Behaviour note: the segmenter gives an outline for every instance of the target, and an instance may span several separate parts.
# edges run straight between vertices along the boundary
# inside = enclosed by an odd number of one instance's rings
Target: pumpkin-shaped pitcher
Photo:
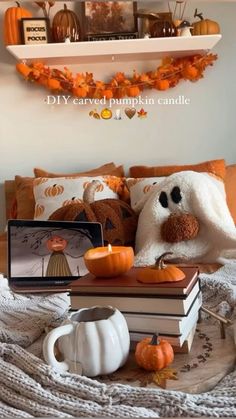
[[[129,332],[125,318],[117,309],[110,307],[97,307],[85,308],[71,314],[61,326],[49,332],[44,341],[43,348],[44,359],[59,372],[69,371],[73,373],[81,373],[89,377],[93,377],[99,375],[112,373],[120,367],[126,362],[128,356],[130,344]],[[65,360],[60,362],[55,358],[54,351],[54,346],[57,339],[59,340],[59,349]]]

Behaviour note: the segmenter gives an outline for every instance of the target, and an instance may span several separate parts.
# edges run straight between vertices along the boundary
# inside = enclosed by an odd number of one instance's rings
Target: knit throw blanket
[[[108,385],[89,378],[69,373],[61,374],[56,372],[39,357],[35,356],[35,352],[40,356],[38,343],[45,328],[60,323],[66,315],[69,305],[68,297],[64,294],[32,296],[13,295],[9,289],[5,281],[1,279],[0,285],[0,415],[1,419],[8,418],[58,417],[69,418],[84,416],[103,417],[195,417],[203,416],[226,417],[236,417],[236,370],[223,379],[212,391],[200,394],[186,394],[181,392],[149,388],[135,388],[127,385],[115,384]],[[236,298],[232,278],[236,278],[236,262],[231,262],[212,275],[202,275],[203,293],[204,302],[210,307],[221,312],[233,313]]]

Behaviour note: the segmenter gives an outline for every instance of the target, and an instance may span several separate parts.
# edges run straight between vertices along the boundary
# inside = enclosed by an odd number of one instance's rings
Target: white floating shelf
[[[36,61],[40,60],[49,64],[67,64],[97,62],[128,61],[147,60],[156,59],[170,55],[174,56],[189,55],[211,50],[217,44],[221,38],[221,34],[209,35],[186,37],[177,37],[142,39],[117,40],[69,43],[55,43],[36,45],[15,45],[7,46],[7,50],[18,60]]]

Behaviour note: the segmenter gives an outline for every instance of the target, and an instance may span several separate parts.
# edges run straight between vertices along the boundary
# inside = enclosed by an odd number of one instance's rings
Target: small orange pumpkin
[[[128,96],[131,97],[135,97],[139,95],[140,94],[140,90],[138,86],[131,86],[130,88],[129,86],[128,92]]]
[[[137,277],[137,281],[144,283],[153,283],[172,282],[182,281],[185,277],[185,273],[175,266],[171,265],[166,266],[164,263],[164,257],[168,255],[172,255],[172,252],[166,252],[156,259],[156,264],[152,266],[143,268],[138,272]]]
[[[84,87],[77,87],[73,88],[73,95],[81,98],[85,98],[87,96],[88,90]]]
[[[220,32],[220,27],[218,23],[214,21],[207,19],[203,19],[203,14],[197,12],[197,9],[195,9],[194,17],[199,17],[200,20],[196,22],[192,23],[192,28],[193,26],[192,33],[194,35],[204,35],[219,34]]]
[[[45,196],[52,197],[62,194],[64,191],[64,187],[61,185],[54,184],[53,186],[48,186],[50,187],[46,188],[44,192]]]
[[[58,90],[58,91],[62,89],[60,82],[58,80],[51,78],[49,78],[47,82],[47,85],[50,90]]]
[[[5,45],[14,45],[21,44],[21,40],[20,21],[23,18],[28,18],[32,17],[32,14],[26,9],[19,6],[21,5],[17,2],[16,1],[17,7],[11,7],[6,10],[4,17],[4,41]]]
[[[107,99],[111,99],[113,97],[113,93],[112,90],[108,89],[104,89],[106,90],[103,90],[102,95],[104,97]]]
[[[108,245],[107,247],[99,247],[90,249],[85,253],[84,257],[84,261],[86,266],[90,273],[91,273],[97,277],[103,277],[107,278],[114,277],[121,275],[128,271],[134,264],[134,252],[132,247],[114,246]],[[111,250],[109,252],[109,246],[110,246]]]
[[[17,63],[16,66],[16,70],[26,78],[27,78],[32,70],[30,67],[23,63]]]
[[[157,371],[162,369],[166,367],[173,362],[174,358],[174,352],[172,347],[168,341],[162,339],[158,342],[158,335],[154,334],[152,338],[146,338],[139,342],[136,347],[135,354],[135,359],[138,365],[146,370],[151,371]]]
[[[160,80],[156,80],[155,84],[154,85],[157,90],[165,91],[165,90],[169,89],[170,85],[169,81],[166,79],[162,79]]]

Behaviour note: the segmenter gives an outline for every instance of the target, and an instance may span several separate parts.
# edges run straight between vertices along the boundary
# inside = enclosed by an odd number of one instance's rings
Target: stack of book
[[[96,278],[92,274],[88,274],[72,282],[70,295],[71,299],[71,310],[76,310],[86,307],[91,307],[96,305],[103,306],[109,305],[115,307],[121,311],[125,317],[130,331],[131,341],[135,342],[154,333],[158,333],[160,337],[169,341],[174,347],[176,351],[189,352],[192,344],[199,312],[202,302],[202,298],[198,273],[198,269],[194,267],[184,267],[185,279],[178,282],[154,284],[145,284],[137,281],[137,276],[138,268],[133,268],[126,274],[112,279],[102,278]]]

